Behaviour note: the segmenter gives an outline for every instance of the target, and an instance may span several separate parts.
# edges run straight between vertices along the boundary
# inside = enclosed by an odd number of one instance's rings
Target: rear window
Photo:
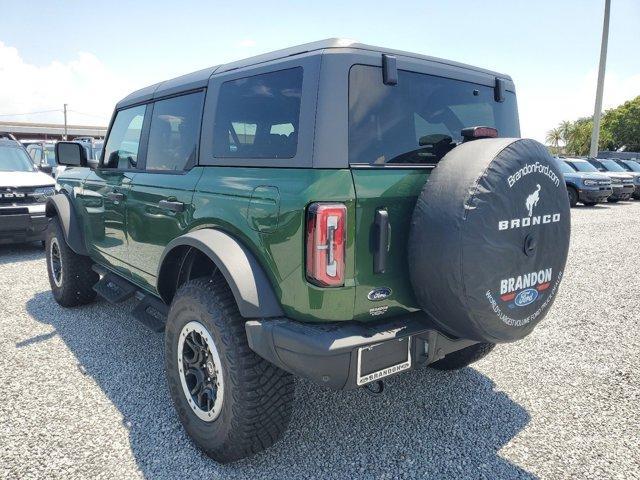
[[[268,73],[226,82],[221,85],[215,119],[213,152],[215,157],[248,158],[292,158],[296,156],[303,76],[303,68],[298,67],[290,69]]]
[[[393,164],[435,164],[449,151],[462,141],[461,129],[474,126],[487,126],[497,128],[500,137],[520,137],[515,94],[506,91],[504,103],[494,101],[494,88],[462,81],[400,70],[398,84],[393,86],[383,84],[381,67],[356,65],[351,68],[349,79],[349,159],[351,164],[372,164],[376,165]]]

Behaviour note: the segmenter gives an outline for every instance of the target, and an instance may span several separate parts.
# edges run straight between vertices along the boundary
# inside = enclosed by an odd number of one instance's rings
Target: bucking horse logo
[[[540,184],[536,184],[537,187],[535,191],[527,197],[526,202],[526,209],[527,207],[529,217],[533,216],[533,209],[538,203],[539,199],[539,195],[541,188]]]

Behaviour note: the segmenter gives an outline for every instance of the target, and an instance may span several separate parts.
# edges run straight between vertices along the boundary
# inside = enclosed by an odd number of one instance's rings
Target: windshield
[[[607,159],[605,160],[599,160],[606,168],[607,170],[615,172],[625,172],[625,169],[615,162],[614,160]]]
[[[99,144],[94,146],[93,154],[93,158],[96,160],[100,160],[100,158],[102,151],[102,144]]]
[[[28,154],[21,148],[17,148],[12,146],[0,146],[0,171],[9,172],[17,171],[28,172],[36,171],[32,161]]]
[[[625,160],[624,163],[629,171],[638,172],[640,172],[640,165],[637,161],[629,160]]]
[[[484,126],[496,128],[500,137],[520,137],[515,94],[506,91],[504,102],[496,102],[492,87],[441,77],[399,70],[397,86],[384,85],[381,67],[355,65],[350,69],[349,82],[349,162],[359,164],[435,164],[462,140],[461,131],[465,127]]]
[[[45,146],[44,152],[46,161],[49,165],[53,167],[56,166],[55,153],[55,149],[53,145],[47,145],[49,146]]]
[[[599,170],[591,164],[585,161],[576,161],[572,162],[567,162],[578,171],[581,172],[599,172]]]
[[[556,160],[556,163],[558,167],[563,174],[568,173],[575,173],[575,170],[570,166],[568,164],[561,160]]]

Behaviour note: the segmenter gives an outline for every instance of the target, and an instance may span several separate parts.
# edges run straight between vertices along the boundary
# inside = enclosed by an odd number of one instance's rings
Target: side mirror
[[[55,144],[55,155],[57,164],[67,166],[71,166],[86,167],[87,165],[86,149],[81,144],[74,142],[66,142],[62,141]]]
[[[87,161],[87,166],[90,168],[95,170],[97,168],[99,164],[99,160],[91,158],[90,157]]]

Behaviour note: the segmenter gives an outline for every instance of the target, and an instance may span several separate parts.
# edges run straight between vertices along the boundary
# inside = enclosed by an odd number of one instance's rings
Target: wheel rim
[[[51,238],[50,249],[50,260],[51,272],[54,283],[58,287],[62,287],[62,280],[63,274],[61,257],[60,248],[57,238]]]
[[[192,321],[184,326],[179,335],[177,355],[179,373],[184,395],[194,413],[201,419],[208,422],[215,420],[221,412],[224,392],[224,385],[221,361],[213,339],[207,330],[200,322]]]

